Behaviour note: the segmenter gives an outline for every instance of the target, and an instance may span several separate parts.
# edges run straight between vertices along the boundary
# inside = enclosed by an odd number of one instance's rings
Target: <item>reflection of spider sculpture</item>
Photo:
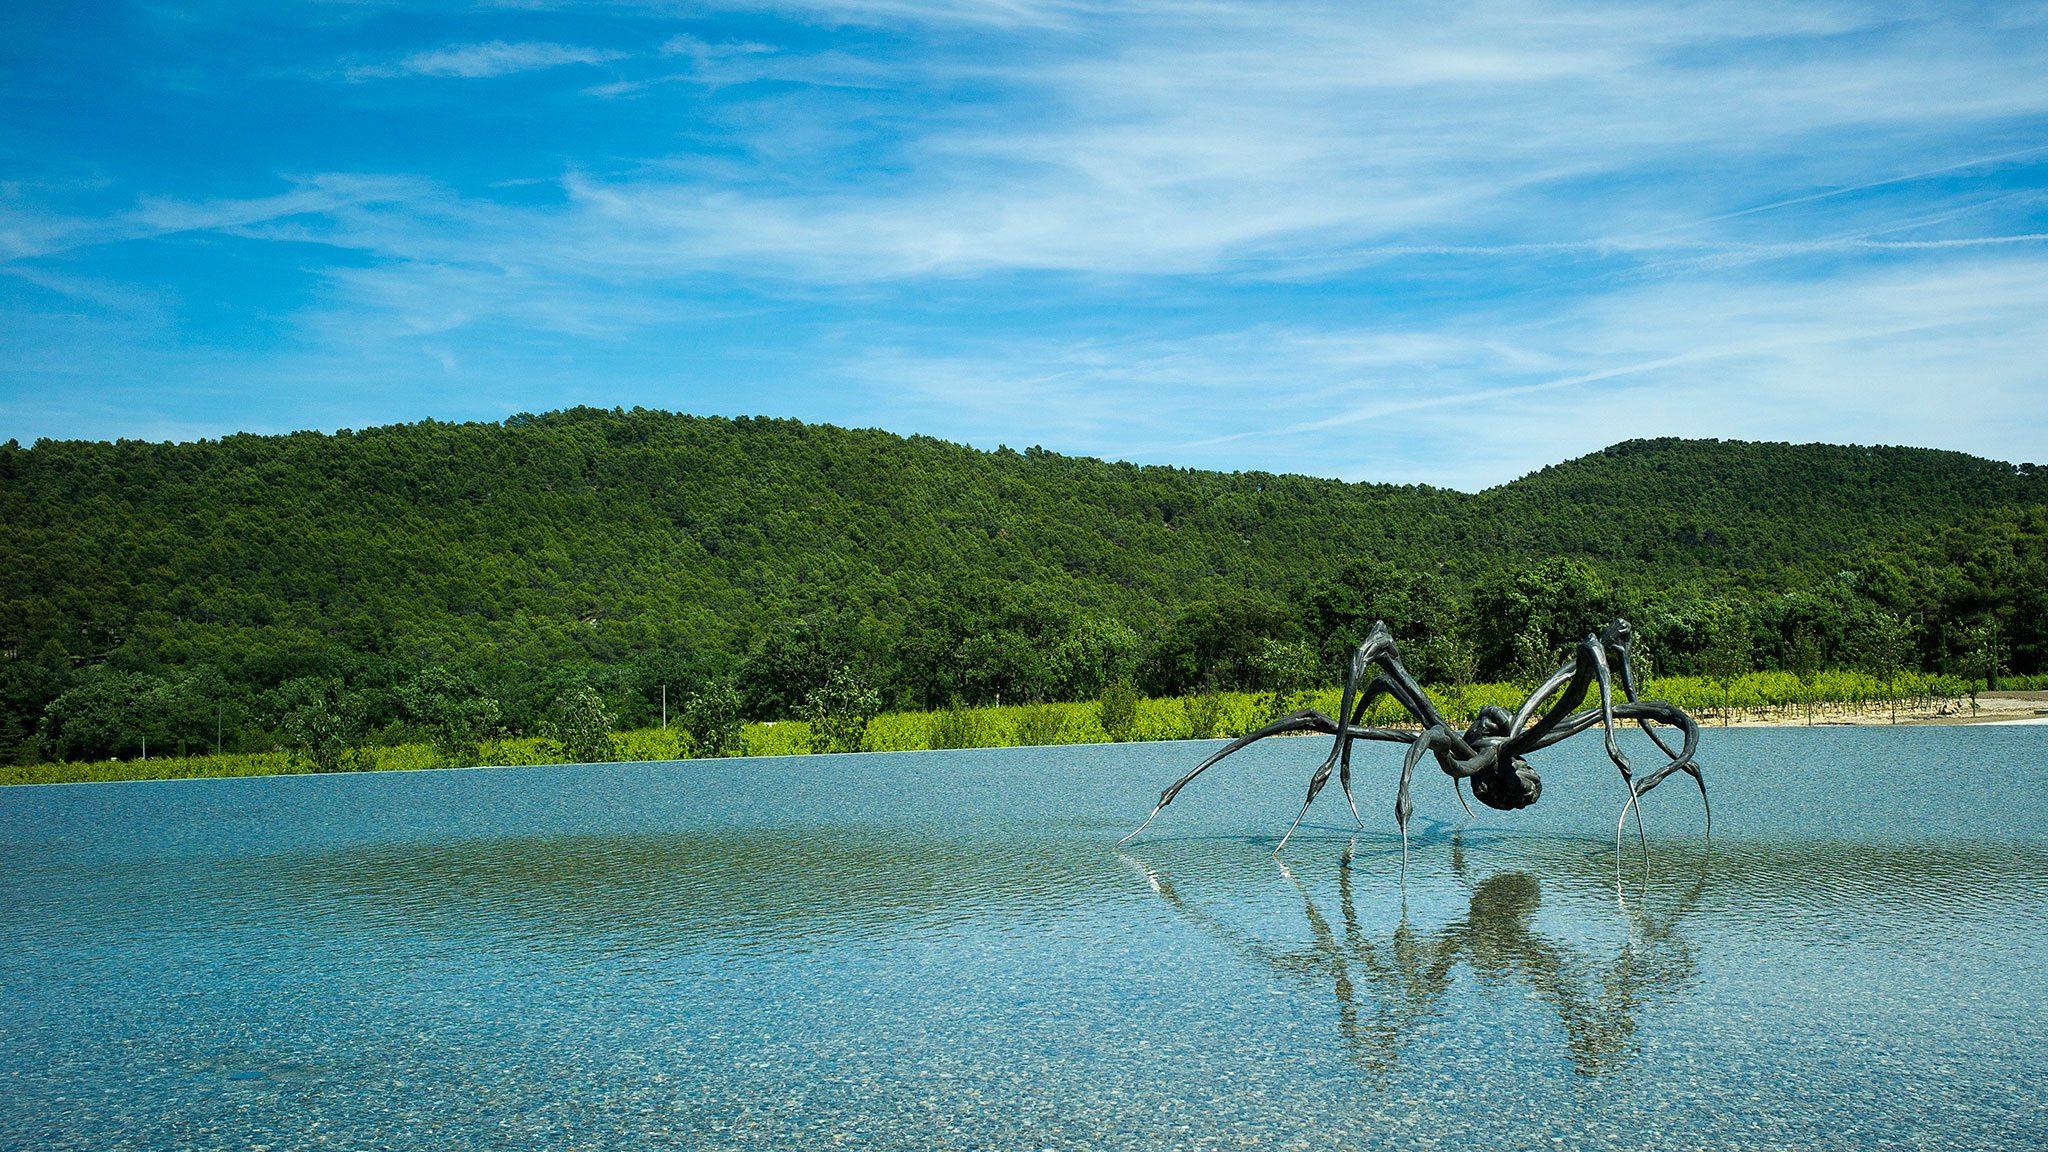
[[[1618,820],[1617,837],[1638,797],[1681,769],[1694,777],[1706,802],[1704,781],[1693,757],[1698,742],[1698,727],[1686,712],[1663,700],[1638,700],[1629,660],[1632,630],[1621,618],[1579,643],[1576,653],[1540,685],[1512,716],[1498,706],[1486,705],[1462,734],[1445,719],[1399,660],[1398,646],[1380,621],[1353,653],[1338,715],[1350,717],[1346,725],[1313,708],[1304,708],[1229,743],[1165,790],[1148,820],[1119,844],[1136,836],[1195,777],[1236,750],[1268,736],[1312,730],[1336,737],[1332,750],[1311,777],[1302,809],[1274,852],[1283,847],[1336,767],[1355,820],[1358,814],[1350,786],[1350,746],[1357,739],[1408,743],[1394,810],[1406,853],[1412,771],[1426,751],[1455,782],[1471,779],[1473,795],[1492,808],[1507,810],[1527,807],[1540,797],[1541,780],[1523,757],[1603,723],[1607,750],[1630,793]],[[1614,719],[1635,719],[1671,761],[1637,782],[1615,737]],[[1361,727],[1367,711],[1381,695],[1391,696],[1423,725],[1421,731]],[[1683,747],[1675,752],[1649,725],[1652,721],[1676,727],[1683,733]],[[1610,654],[1618,660],[1626,700],[1613,701]],[[1599,707],[1573,713],[1595,681],[1600,689]],[[1373,665],[1381,670],[1360,692],[1360,681]],[[1558,699],[1539,717],[1536,710],[1555,693]]]
[[[1660,916],[1632,913],[1629,940],[1611,960],[1586,947],[1539,932],[1533,923],[1542,899],[1538,880],[1522,872],[1499,873],[1471,886],[1468,911],[1431,931],[1418,931],[1409,921],[1406,906],[1392,931],[1374,931],[1355,911],[1351,850],[1339,858],[1337,903],[1343,922],[1333,924],[1306,887],[1281,865],[1300,895],[1310,934],[1302,946],[1270,943],[1179,891],[1168,877],[1132,859],[1150,887],[1177,910],[1275,975],[1330,989],[1335,995],[1338,1032],[1352,1058],[1381,1077],[1395,1070],[1402,1047],[1452,1008],[1456,967],[1463,964],[1482,987],[1521,986],[1556,1012],[1573,1069],[1583,1077],[1617,1073],[1639,1054],[1636,1033],[1639,1019],[1653,1004],[1684,998],[1698,983],[1693,951],[1677,928],[1705,887],[1706,872]],[[1452,837],[1452,872],[1465,878],[1460,837]]]

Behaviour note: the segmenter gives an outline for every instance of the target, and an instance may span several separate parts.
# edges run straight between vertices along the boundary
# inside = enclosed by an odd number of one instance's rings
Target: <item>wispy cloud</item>
[[[99,216],[80,216],[36,211],[0,202],[0,255],[14,261],[59,255],[91,247],[196,232],[262,236],[264,226],[295,220],[302,239],[316,237],[348,247],[355,232],[348,222],[369,207],[420,204],[434,195],[433,183],[417,177],[367,176],[342,173],[293,178],[287,191],[263,197],[192,200],[146,194],[130,209]]]
[[[1551,462],[1628,438],[1673,435],[1800,441],[1915,443],[2020,459],[2038,458],[2043,369],[2035,352],[2048,338],[2048,253],[1929,268],[1871,269],[1815,285],[1696,280],[1530,306],[1522,302],[1397,325],[1342,328],[1271,324],[1176,339],[1001,342],[929,355],[902,341],[849,366],[859,392],[874,396],[873,419],[985,444],[1050,438],[1072,451],[1147,460],[1475,488],[1500,483]]]
[[[1915,139],[1915,157],[1942,151],[1938,137],[1953,127],[2048,114],[2048,83],[2030,55],[1996,50],[1997,28],[1970,29],[1846,9],[1818,18],[1767,7],[1724,6],[1714,17],[1634,9],[1481,6],[1444,21],[1358,16],[1312,5],[1212,6],[1195,25],[1180,8],[1138,8],[1103,48],[1055,43],[1006,61],[936,56],[890,70],[868,60],[860,84],[882,96],[850,95],[815,55],[719,51],[749,76],[817,84],[826,95],[777,94],[774,117],[743,125],[733,139],[761,155],[802,159],[767,185],[643,171],[624,179],[577,175],[568,183],[590,226],[613,235],[625,260],[690,253],[699,261],[798,279],[963,275],[1018,268],[1121,274],[1287,273],[1295,261],[1324,276],[1347,250],[1363,261],[1428,250],[1753,248],[1790,209],[1910,182],[2040,159],[2034,148],[1901,170],[1867,142],[1873,133]],[[879,135],[864,122],[874,102],[963,87],[976,94],[902,133]],[[1770,53],[1747,54],[1730,45],[1730,26],[1776,44]],[[1846,53],[1840,42],[1882,34],[1886,42]]]
[[[607,63],[628,57],[626,52],[542,42],[509,43],[502,40],[453,46],[411,54],[393,65],[377,65],[352,68],[347,74],[353,80],[411,75],[476,79],[578,64],[588,65]]]
[[[660,53],[665,56],[684,56],[705,65],[737,58],[755,57],[775,54],[778,50],[771,45],[750,41],[711,42],[693,35],[681,34],[670,38],[661,45]]]

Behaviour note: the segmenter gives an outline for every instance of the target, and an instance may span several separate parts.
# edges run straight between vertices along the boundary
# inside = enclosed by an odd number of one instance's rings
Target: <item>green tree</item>
[[[545,736],[557,744],[561,756],[569,763],[600,763],[616,761],[621,757],[614,730],[617,718],[590,684],[575,684],[556,698],[544,727]]]
[[[273,695],[278,709],[277,731],[293,762],[317,772],[358,771],[374,768],[375,758],[367,746],[366,705],[361,694],[350,691],[339,679],[328,677],[304,677],[285,682]]]
[[[139,754],[156,717],[161,681],[153,677],[135,675],[102,666],[85,669],[70,686],[46,706],[40,727],[40,747],[62,759],[96,759]]]
[[[758,637],[737,670],[736,684],[745,702],[746,714],[753,719],[776,719],[802,716],[805,700],[842,670],[869,668],[879,656],[873,650],[879,640],[871,623],[844,612],[820,611],[770,628]],[[864,680],[866,675],[848,672]]]
[[[1052,675],[1046,652],[1025,633],[1016,629],[1002,628],[966,638],[958,647],[957,656],[962,690],[972,699],[1000,704],[1006,692],[1014,703],[1041,696]]]
[[[1146,688],[1154,696],[1180,695],[1199,689],[1207,691],[1217,687],[1253,690],[1260,688],[1257,660],[1268,640],[1294,641],[1300,638],[1299,626],[1285,609],[1259,601],[1244,599],[1221,602],[1200,601],[1189,605],[1155,641],[1145,665]]]
[[[438,665],[423,669],[399,691],[399,699],[407,720],[433,747],[445,767],[472,767],[481,761],[483,742],[500,736],[500,707],[496,699],[485,693],[471,672]]]
[[[1540,625],[1532,622],[1526,625],[1515,637],[1513,643],[1513,660],[1508,669],[1512,681],[1525,690],[1532,692],[1542,685],[1558,668],[1562,661],[1562,654],[1557,644]]]
[[[716,680],[691,695],[683,707],[680,722],[694,745],[697,755],[707,757],[743,756],[747,753],[744,737],[743,700],[736,686],[729,680]]]
[[[845,668],[833,670],[824,685],[814,689],[805,697],[799,713],[809,726],[809,748],[812,753],[861,751],[868,725],[880,710],[880,695],[862,678]]]
[[[61,657],[51,662],[28,658],[0,660],[0,755],[15,763],[35,763],[41,759],[45,750],[41,729],[47,707],[71,685],[70,661]]]
[[[1098,715],[1100,726],[1113,742],[1125,742],[1131,740],[1135,733],[1140,695],[1136,686],[1131,680],[1124,678],[1111,682],[1103,691],[1098,701]]]
[[[1708,679],[1722,688],[1724,702],[1722,712],[1724,727],[1730,722],[1732,685],[1752,669],[1752,642],[1748,620],[1737,607],[1726,604],[1715,604],[1706,615],[1706,646],[1702,660]]]
[[[1552,666],[1541,671],[1546,677],[1556,666],[1554,658],[1622,613],[1620,601],[1610,584],[1586,564],[1563,557],[1554,557],[1526,567],[1497,572],[1474,583],[1471,600],[1472,636],[1482,675],[1530,675],[1535,653]]]
[[[1450,637],[1441,645],[1437,659],[1440,672],[1439,680],[1445,687],[1443,694],[1443,709],[1456,724],[1469,724],[1477,713],[1471,690],[1477,678],[1477,660],[1473,646],[1462,638]]]
[[[1083,700],[1097,698],[1110,683],[1135,676],[1143,648],[1142,640],[1131,628],[1112,620],[1088,619],[1077,624],[1060,635],[1049,659],[1051,690],[1057,700]]]
[[[1300,641],[1282,641],[1266,638],[1253,661],[1253,669],[1262,692],[1260,699],[1261,710],[1268,720],[1276,719],[1300,707],[1317,685],[1324,671],[1322,662],[1313,648]]]
[[[1987,619],[1964,629],[1960,637],[1958,669],[1965,678],[1973,712],[1978,710],[1979,684],[1985,692],[1997,690],[1999,676],[2005,669],[2007,653],[1999,623],[1994,619]]]
[[[631,695],[630,714],[621,715],[622,727],[650,726],[661,722],[665,702],[671,721],[681,716],[688,700],[697,693],[729,677],[724,675],[726,661],[685,640],[669,640],[659,647],[635,656],[625,670],[625,682],[619,686]]]
[[[1459,612],[1457,600],[1447,582],[1435,573],[1411,571],[1389,561],[1359,560],[1346,565],[1331,579],[1309,586],[1303,597],[1303,621],[1325,665],[1325,676],[1342,676],[1347,672],[1350,653],[1366,638],[1375,622],[1384,621],[1393,631],[1413,672],[1427,680],[1442,674],[1436,658],[1443,645],[1452,641]]]
[[[1815,684],[1822,665],[1821,642],[1815,629],[1810,625],[1802,623],[1796,627],[1787,650],[1787,667],[1797,678],[1801,687],[1801,695],[1807,725],[1811,726]]]
[[[1879,610],[1872,613],[1864,624],[1859,651],[1860,660],[1866,670],[1884,683],[1892,724],[1897,720],[1896,677],[1904,670],[1911,653],[1911,627],[1903,618],[1890,611]]]

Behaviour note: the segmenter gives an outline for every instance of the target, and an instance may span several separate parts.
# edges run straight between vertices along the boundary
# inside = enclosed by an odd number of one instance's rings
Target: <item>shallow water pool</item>
[[[1646,798],[1648,869],[1631,830],[1617,888],[1614,822],[1622,791],[1591,737],[1543,754],[1544,799],[1525,812],[1464,814],[1440,774],[1422,780],[1406,878],[1390,812],[1395,751],[1362,753],[1360,831],[1333,786],[1277,861],[1272,855],[1324,741],[1267,740],[1209,772],[1126,848],[1114,844],[1210,745],[1164,744],[0,789],[0,1146],[15,1148],[1279,1147],[2012,1148],[2048,1141],[2048,805],[2038,779],[2048,728],[1959,728],[1707,730],[1703,746],[1716,827],[1705,843],[1698,795],[1681,776]]]

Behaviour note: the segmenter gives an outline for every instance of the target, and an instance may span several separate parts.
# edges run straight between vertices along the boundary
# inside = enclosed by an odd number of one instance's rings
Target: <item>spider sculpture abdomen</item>
[[[1516,759],[1511,765],[1471,777],[1472,796],[1488,806],[1500,810],[1517,810],[1534,804],[1541,797],[1542,785],[1540,777],[1524,760]]]

